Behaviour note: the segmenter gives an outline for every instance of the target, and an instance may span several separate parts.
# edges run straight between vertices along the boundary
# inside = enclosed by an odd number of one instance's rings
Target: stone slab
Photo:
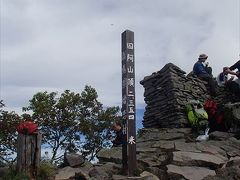
[[[206,167],[210,167],[215,169],[220,167],[225,163],[227,162],[223,160],[224,159],[218,157],[218,156],[210,154],[204,153],[187,152],[179,151],[175,151],[177,152],[173,152],[173,162],[171,163],[178,165],[184,165],[188,166],[195,165]]]
[[[193,166],[192,167],[184,166],[178,166],[170,164],[171,165],[167,165],[167,174],[168,172],[169,176],[174,175],[179,175],[189,180],[201,180],[209,175],[213,176],[216,175],[215,171],[206,168]]]

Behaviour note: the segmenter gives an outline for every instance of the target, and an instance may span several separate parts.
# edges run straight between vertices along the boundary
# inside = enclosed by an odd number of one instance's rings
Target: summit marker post
[[[135,65],[134,46],[134,32],[130,31],[131,30],[127,30],[122,33],[122,90],[122,105],[123,127],[124,142],[122,148],[122,158],[123,168],[124,172],[131,176],[134,175],[135,170],[137,165],[136,160],[136,118],[135,95],[135,70],[134,63]]]

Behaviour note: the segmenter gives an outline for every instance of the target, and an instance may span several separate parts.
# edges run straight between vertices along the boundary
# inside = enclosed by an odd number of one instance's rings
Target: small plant
[[[41,180],[47,180],[54,176],[56,173],[56,166],[55,166],[49,162],[48,161],[44,161],[40,163],[39,172],[38,178],[36,179]]]
[[[136,176],[140,176],[140,175],[143,171],[144,170],[138,168],[134,170],[133,175]]]
[[[15,172],[17,171],[11,168],[9,168],[6,172],[3,177],[0,177],[0,180],[30,180],[26,174],[22,173]]]

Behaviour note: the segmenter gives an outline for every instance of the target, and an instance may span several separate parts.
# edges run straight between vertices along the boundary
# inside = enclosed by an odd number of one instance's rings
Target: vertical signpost
[[[122,148],[123,170],[130,175],[133,175],[135,170],[136,170],[136,127],[135,122],[136,124],[135,92],[135,70],[134,63],[135,59],[134,54],[134,32],[127,30],[122,33],[122,105],[123,127],[123,134],[125,139]]]

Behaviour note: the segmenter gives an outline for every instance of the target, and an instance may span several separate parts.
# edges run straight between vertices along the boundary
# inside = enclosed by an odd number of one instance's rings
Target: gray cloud
[[[8,106],[14,108],[26,106],[32,95],[39,91],[62,91],[66,89],[81,91],[86,84],[92,85],[98,91],[100,100],[106,105],[121,105],[121,34],[126,28],[135,32],[136,80],[137,103],[138,107],[144,107],[143,94],[143,88],[139,83],[145,76],[159,70],[168,62],[174,63],[187,72],[191,71],[193,65],[200,53],[207,53],[215,75],[219,73],[223,66],[231,65],[237,60],[240,49],[239,35],[240,27],[239,1],[235,0],[191,1],[192,0],[172,1],[154,0],[150,2],[141,0],[126,1],[128,0],[116,1],[104,0],[100,2],[95,0],[91,1],[80,1],[74,0],[70,1],[60,0],[47,1],[13,0],[1,0],[1,83],[0,96]]]

